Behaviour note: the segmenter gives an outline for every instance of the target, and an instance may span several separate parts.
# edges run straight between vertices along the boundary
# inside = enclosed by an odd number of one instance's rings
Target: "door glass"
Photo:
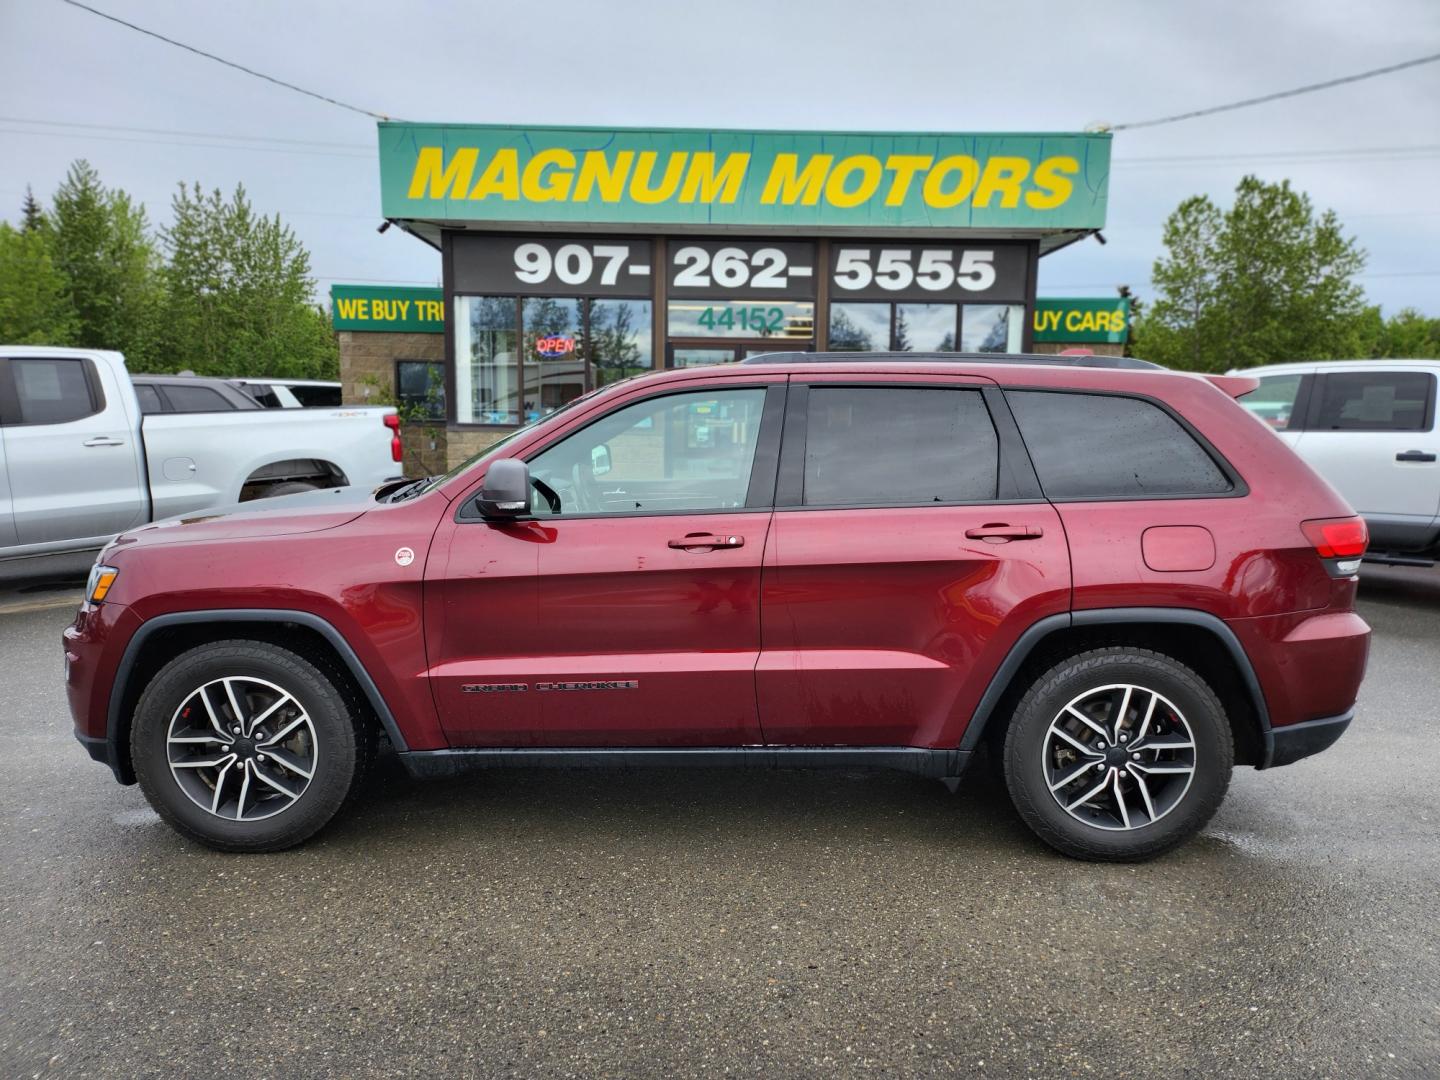
[[[1321,382],[1321,401],[1315,427],[1321,430],[1376,431],[1424,431],[1429,429],[1428,414],[1434,376],[1421,372],[1355,372],[1326,375]]]
[[[736,350],[728,348],[718,349],[692,348],[675,348],[672,352],[672,366],[676,368],[696,367],[735,362],[737,358]]]
[[[528,422],[550,413],[586,391],[586,363],[584,357],[580,300],[573,298],[528,298],[522,301],[522,322],[526,345],[526,361],[524,371],[524,420]]]
[[[1303,377],[1302,373],[1262,377],[1258,379],[1260,386],[1240,399],[1240,404],[1275,430],[1286,430],[1291,426],[1293,409]]]
[[[134,389],[143,415],[157,414],[163,412],[163,407],[158,394],[153,386],[146,384],[136,384]]]
[[[10,361],[18,399],[21,423],[30,424],[55,424],[75,421],[98,412],[99,408],[92,398],[84,367],[86,361],[79,359],[16,358]]]
[[[238,407],[215,390],[209,387],[172,384],[165,386],[164,393],[175,412],[184,413],[232,411]]]
[[[957,306],[948,304],[925,304],[904,303],[896,305],[894,347],[897,351],[952,352],[956,347]]]
[[[559,499],[561,516],[734,509],[745,505],[766,390],[760,387],[703,393],[684,393],[649,399],[621,408],[547,449],[528,462],[532,477],[549,487]],[[543,516],[557,513],[544,497],[534,499],[536,513]]]
[[[924,388],[861,387],[814,387],[810,390],[805,457],[803,504],[824,506],[949,504],[993,500],[997,495],[998,439],[979,391]]]

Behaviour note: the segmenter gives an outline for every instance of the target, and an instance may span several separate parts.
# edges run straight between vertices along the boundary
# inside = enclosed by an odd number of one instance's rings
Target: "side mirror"
[[[488,519],[508,519],[527,514],[531,507],[531,485],[527,463],[519,459],[501,459],[494,462],[488,467],[482,490],[476,499],[476,505],[481,515]]]
[[[612,467],[611,457],[608,444],[603,444],[593,448],[591,452],[591,472],[594,477],[600,477],[609,473]]]

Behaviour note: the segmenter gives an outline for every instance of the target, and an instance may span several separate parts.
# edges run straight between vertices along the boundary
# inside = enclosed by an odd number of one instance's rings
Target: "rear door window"
[[[1264,422],[1274,430],[1281,431],[1300,426],[1303,418],[1294,414],[1305,374],[1300,373],[1259,377],[1259,387],[1238,400],[1241,405]]]
[[[14,358],[9,362],[17,400],[19,420],[22,424],[54,424],[72,422],[99,413],[104,405],[97,388],[87,372],[88,361],[76,358]]]
[[[288,388],[302,407],[330,407],[342,405],[341,386],[323,386],[293,385]]]
[[[156,389],[150,384],[137,384],[134,388],[142,414],[148,415],[164,412],[164,406]]]
[[[1426,372],[1376,372],[1326,373],[1320,380],[1319,399],[1312,428],[1322,431],[1429,431],[1433,423],[1435,378]]]
[[[185,413],[231,411],[237,406],[211,387],[170,384],[163,387],[163,392],[175,412]]]
[[[802,504],[813,506],[962,504],[996,499],[999,453],[997,435],[979,390],[924,387],[816,387],[809,390]]]
[[[1124,396],[1065,392],[1011,390],[1005,392],[1047,497],[1053,499],[1090,499],[1213,495],[1232,491],[1232,482],[1203,446],[1165,410],[1146,400]]]

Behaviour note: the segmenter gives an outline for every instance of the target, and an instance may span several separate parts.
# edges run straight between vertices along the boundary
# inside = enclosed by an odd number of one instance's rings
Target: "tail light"
[[[383,420],[385,425],[391,432],[391,451],[393,462],[403,462],[403,448],[400,433],[401,422],[397,414],[392,413],[384,415]]]
[[[1344,518],[1314,519],[1301,522],[1301,528],[1319,556],[1325,560],[1333,576],[1343,577],[1355,574],[1368,544],[1368,530],[1362,517],[1356,516]]]

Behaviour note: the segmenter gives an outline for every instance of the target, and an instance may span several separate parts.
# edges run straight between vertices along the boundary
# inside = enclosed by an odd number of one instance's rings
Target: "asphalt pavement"
[[[1088,865],[1058,857],[1029,836],[998,788],[977,770],[953,797],[938,783],[882,773],[671,771],[510,771],[419,783],[386,766],[359,804],[308,845],[276,856],[226,856],[189,844],[160,823],[136,788],[121,788],[73,742],[61,687],[59,637],[76,583],[26,592],[24,578],[0,585],[0,1076],[552,1076],[1407,1077],[1440,1075],[1440,853],[1435,796],[1440,765],[1440,572],[1365,567],[1361,611],[1377,631],[1361,708],[1348,736],[1323,756],[1267,773],[1238,769],[1227,802],[1205,834],[1173,855],[1143,866]]]

